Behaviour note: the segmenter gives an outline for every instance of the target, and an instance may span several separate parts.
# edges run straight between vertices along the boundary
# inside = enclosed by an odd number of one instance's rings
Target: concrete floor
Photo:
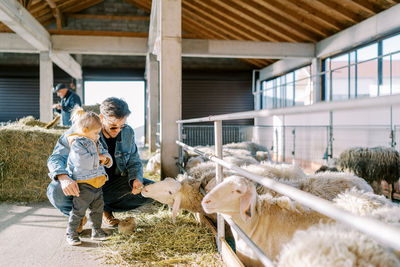
[[[0,266],[71,266],[83,266],[87,267],[94,266],[105,266],[102,262],[101,256],[95,253],[99,246],[99,242],[90,240],[90,223],[85,224],[82,241],[82,245],[73,247],[68,245],[65,240],[65,233],[67,225],[67,217],[62,214],[47,202],[24,205],[19,205],[0,203]]]

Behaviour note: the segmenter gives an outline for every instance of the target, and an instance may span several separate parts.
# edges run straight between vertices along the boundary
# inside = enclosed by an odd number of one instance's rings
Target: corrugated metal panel
[[[185,79],[185,75],[183,75],[182,88],[182,118],[185,119],[209,116],[210,115],[215,115],[252,110],[254,109],[254,102],[251,90],[251,75],[238,75],[235,80],[231,77],[235,77],[235,75],[230,72],[220,75],[217,80],[215,76],[207,78],[207,76],[199,74],[198,78]],[[249,125],[253,124],[253,120],[237,120],[224,122],[224,124],[237,125]]]
[[[14,121],[20,118],[31,115],[35,117],[35,118],[39,118],[39,80],[34,78],[0,78],[0,122]]]

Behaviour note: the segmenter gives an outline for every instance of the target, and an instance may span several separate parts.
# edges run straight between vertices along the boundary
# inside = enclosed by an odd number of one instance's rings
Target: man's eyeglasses
[[[108,128],[111,130],[118,130],[126,127],[128,125],[124,124],[121,126],[114,126]]]

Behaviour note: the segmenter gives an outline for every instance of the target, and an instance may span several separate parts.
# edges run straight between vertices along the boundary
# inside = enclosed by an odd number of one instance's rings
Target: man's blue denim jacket
[[[135,141],[134,131],[130,126],[125,126],[118,135],[117,138],[115,150],[115,161],[114,163],[121,172],[123,176],[127,176],[131,184],[134,179],[139,179],[143,184],[143,169],[142,164]],[[66,169],[67,161],[70,150],[67,138],[67,136],[76,131],[71,127],[59,138],[51,156],[49,158],[47,162],[50,177],[54,180],[56,180],[56,175],[69,173]],[[101,131],[99,140],[105,149],[108,149],[103,133]]]
[[[97,144],[92,140],[86,137],[82,136],[74,136],[72,142],[70,146],[70,151],[69,156],[67,162],[67,169],[69,176],[73,179],[77,181],[83,181],[102,176],[107,176],[106,172],[103,166],[100,164],[99,155],[103,155],[110,159],[106,167],[111,167],[112,163],[112,158],[108,151],[104,149],[100,142],[97,140]]]

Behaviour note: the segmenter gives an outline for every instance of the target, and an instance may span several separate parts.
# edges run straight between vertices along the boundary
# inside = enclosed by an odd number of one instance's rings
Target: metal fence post
[[[216,157],[222,159],[223,156],[222,151],[222,121],[215,121],[214,124],[214,129],[215,149],[215,153]],[[218,234],[217,243],[218,251],[221,252],[221,239],[225,237],[224,229],[224,220],[221,214],[218,213],[217,218],[217,226]],[[216,165],[216,183],[218,184],[222,182],[223,174],[223,170],[221,165],[217,164]]]
[[[293,143],[292,146],[292,164],[295,164],[296,162],[295,158],[296,150],[296,142],[295,144],[296,138],[296,129],[295,126],[292,130]]]

